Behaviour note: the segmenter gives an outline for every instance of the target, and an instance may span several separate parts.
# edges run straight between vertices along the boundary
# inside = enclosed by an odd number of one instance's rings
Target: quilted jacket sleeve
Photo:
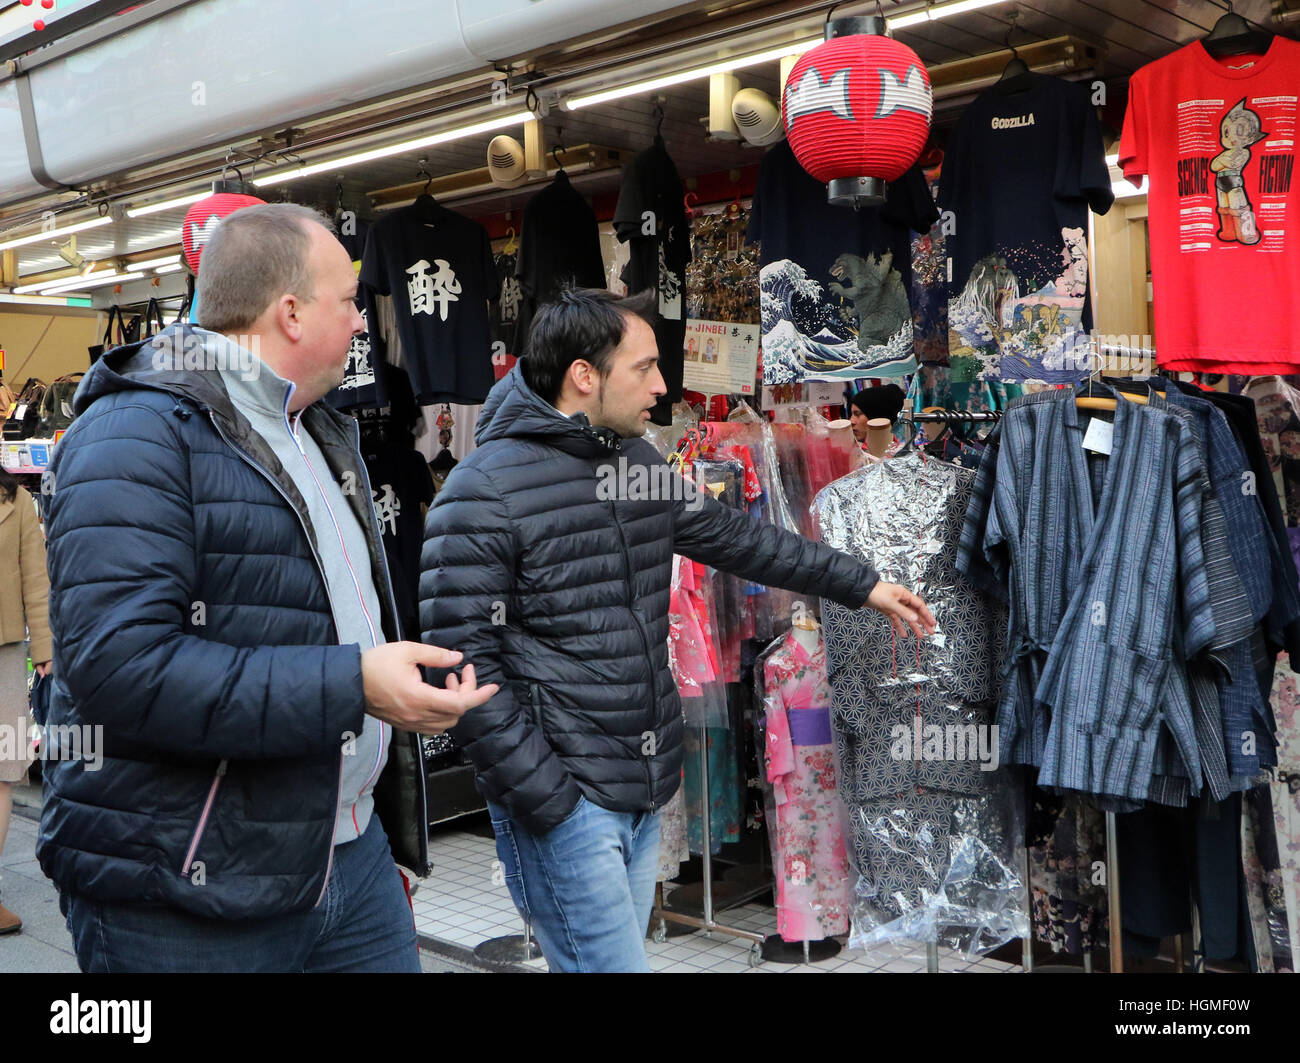
[[[57,450],[47,549],[51,587],[50,617],[55,646],[55,672],[71,695],[81,720],[146,746],[177,753],[225,758],[296,757],[340,747],[344,732],[359,733],[365,712],[358,645],[238,647],[202,638],[192,630],[200,593],[188,448],[170,418],[140,399],[91,408],[70,430]]]
[[[679,554],[751,581],[795,592],[825,597],[853,609],[863,606],[880,578],[872,567],[822,543],[810,541],[797,534],[760,521],[720,503],[688,484],[683,498],[676,501],[673,509],[674,549]]]
[[[499,692],[484,704],[468,711],[451,733],[475,765],[479,790],[487,799],[503,807],[513,820],[532,832],[544,833],[560,823],[578,804],[581,792],[528,711],[527,692],[502,677],[501,642],[510,620],[517,557],[513,529],[504,498],[487,477],[474,467],[463,465],[452,472],[427,517],[421,560],[420,591],[420,626],[424,643],[463,652],[465,664],[473,664],[478,683],[500,683]]]

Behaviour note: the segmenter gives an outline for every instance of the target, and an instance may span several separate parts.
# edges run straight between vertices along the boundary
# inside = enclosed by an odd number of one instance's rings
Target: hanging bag
[[[105,330],[101,343],[89,347],[90,364],[92,365],[107,351],[126,342],[122,337],[123,326],[121,312],[119,306],[113,305],[108,312]],[[113,326],[116,320],[118,327],[118,338],[114,341]]]
[[[20,392],[17,401],[5,421],[0,434],[5,442],[17,442],[30,438],[34,435],[38,422],[40,405],[45,395],[46,387],[45,383],[34,377],[29,379]]]
[[[158,299],[150,297],[145,312],[141,339],[149,339],[163,331],[167,326],[163,316],[161,305]]]
[[[37,439],[52,439],[56,433],[69,427],[74,419],[73,398],[83,376],[81,372],[58,377],[46,390],[40,404],[39,415],[34,435]]]

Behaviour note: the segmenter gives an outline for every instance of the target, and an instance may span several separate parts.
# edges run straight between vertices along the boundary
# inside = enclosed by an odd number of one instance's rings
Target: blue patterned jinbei
[[[1114,414],[1109,458],[1082,447],[1091,418],[1076,407],[1074,391],[1044,391],[1013,402],[986,450],[963,531],[959,565],[972,578],[1007,589],[1010,603],[1009,648],[997,718],[1005,760],[1040,765],[1039,786],[1091,794],[1116,811],[1130,810],[1150,798],[1153,775],[1185,774],[1194,793],[1204,779],[1185,661],[1215,643],[1216,626],[1202,530],[1210,487],[1201,442],[1191,421],[1153,393],[1147,406],[1121,400]],[[1173,750],[1161,734],[1167,726]]]

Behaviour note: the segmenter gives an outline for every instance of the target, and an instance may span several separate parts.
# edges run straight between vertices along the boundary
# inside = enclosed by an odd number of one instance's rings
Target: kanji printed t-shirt
[[[391,295],[403,360],[420,404],[444,403],[481,404],[494,382],[488,303],[498,296],[498,282],[487,231],[479,224],[436,203],[431,197],[423,196],[413,204],[373,224],[363,257],[360,280],[380,295]]]
[[[383,371],[385,356],[383,342],[377,329],[372,330],[370,323],[378,319],[373,290],[359,283],[355,303],[366,324],[366,332],[351,339],[344,381],[326,396],[327,403],[339,410],[383,407],[388,401]],[[370,225],[356,217],[355,212],[341,211],[334,217],[339,240],[351,258],[355,269],[359,270]]]
[[[828,203],[826,186],[804,171],[787,142],[771,147],[761,161],[747,237],[759,243],[763,384],[895,376],[915,371],[911,301],[911,232],[926,232],[938,214],[919,167],[914,166],[887,187],[884,204],[855,209]]]
[[[656,424],[671,424],[671,406],[682,398],[686,320],[686,267],[691,259],[689,224],[685,212],[682,182],[662,139],[657,136],[652,146],[639,153],[626,168],[613,220],[616,235],[629,246],[630,258],[622,277],[631,295],[653,287],[657,293],[658,303],[654,326],[659,354],[659,367],[667,390],[650,415]]]
[[[398,611],[403,621],[406,638],[418,638],[418,585],[424,518],[420,507],[430,505],[435,495],[432,474],[422,454],[413,448],[390,445],[368,445],[363,441],[363,457],[371,484],[373,502],[391,575]]]
[[[1300,202],[1294,179],[1297,97],[1300,92],[1300,43],[1275,36],[1265,55],[1213,58],[1198,41],[1142,68],[1132,76],[1120,148],[1120,164],[1127,178],[1149,177],[1148,200],[1156,350],[1159,364],[1170,370],[1255,375],[1295,373],[1300,365]]]
[[[940,177],[939,207],[952,213],[945,220],[949,276],[948,334],[950,367],[955,380],[990,379],[1072,382],[1089,376],[1091,318],[1088,297],[1088,210],[1104,215],[1114,200],[1098,119],[1086,85],[1031,73],[987,89],[970,104],[949,136]]]
[[[498,297],[490,305],[490,320],[492,339],[492,360],[495,380],[501,380],[516,362],[519,352],[516,346],[515,334],[520,314],[522,291],[516,276],[517,258],[516,253],[503,251],[494,257],[494,266],[499,287]]]

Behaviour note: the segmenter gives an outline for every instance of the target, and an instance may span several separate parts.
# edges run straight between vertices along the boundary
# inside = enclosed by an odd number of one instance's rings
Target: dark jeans
[[[273,973],[286,972],[351,972],[420,973],[413,913],[377,814],[360,838],[336,847],[328,884],[322,901],[310,911],[256,920],[211,920],[166,907],[137,904],[103,903],[72,893],[61,893],[61,907],[74,941],[79,968],[85,973],[155,972],[160,973],[203,972]]]

